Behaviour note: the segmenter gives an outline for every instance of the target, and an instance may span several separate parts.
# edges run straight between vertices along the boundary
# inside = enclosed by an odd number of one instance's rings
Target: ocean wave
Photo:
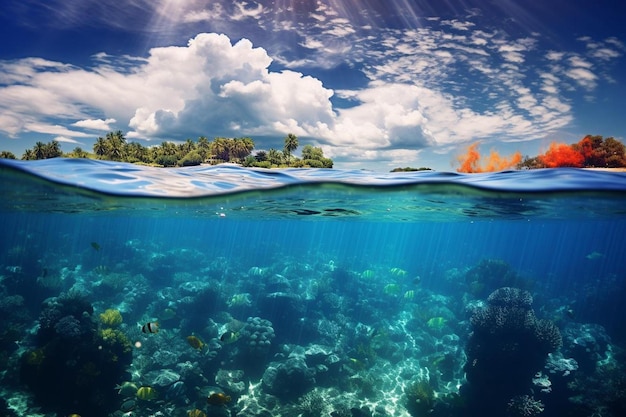
[[[473,174],[427,171],[392,173],[381,173],[363,170],[313,169],[250,169],[231,164],[178,168],[158,168],[125,163],[97,160],[56,158],[36,161],[0,160],[0,169],[17,170],[53,182],[112,195],[168,198],[201,197],[254,191],[309,184],[339,184],[352,186],[381,187],[456,185],[482,190],[507,192],[609,191],[626,192],[626,173],[562,168]]]
[[[212,216],[252,219],[277,218],[354,218],[371,220],[416,221],[483,219],[578,218],[623,217],[626,197],[626,173],[571,169],[552,169],[475,174],[427,171],[394,173],[382,173],[360,170],[316,169],[289,169],[277,170],[249,169],[229,164],[181,168],[159,168],[97,160],[58,158],[38,161],[0,160],[0,191],[3,196],[0,209],[6,212],[29,211],[75,213],[112,212],[149,213],[153,215]]]

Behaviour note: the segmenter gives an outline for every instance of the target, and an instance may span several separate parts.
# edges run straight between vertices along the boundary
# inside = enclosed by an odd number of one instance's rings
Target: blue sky
[[[0,13],[0,149],[20,155],[37,141],[59,140],[65,152],[77,146],[91,150],[95,139],[114,129],[126,132],[128,139],[151,147],[165,140],[179,141],[200,136],[253,137],[257,149],[281,148],[285,134],[294,133],[304,142],[320,146],[339,168],[366,168],[383,171],[399,166],[427,166],[440,170],[454,170],[457,156],[471,143],[479,141],[484,152],[494,149],[505,155],[517,151],[533,156],[545,150],[552,141],[574,143],[588,133],[625,139],[626,65],[626,5],[617,0],[544,1],[508,0],[276,0],[272,1],[170,0],[6,0]]]

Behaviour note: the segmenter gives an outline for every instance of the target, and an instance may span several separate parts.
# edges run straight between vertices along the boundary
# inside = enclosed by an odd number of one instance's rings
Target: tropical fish
[[[195,410],[190,410],[187,412],[187,416],[190,417],[204,417],[208,416],[202,411],[198,409],[193,409]]]
[[[159,329],[159,323],[157,322],[148,322],[142,326],[142,332],[145,333],[158,333]]]
[[[97,242],[91,242],[91,246],[94,250],[99,251],[101,247],[100,246]]]
[[[360,370],[365,368],[365,364],[361,361],[359,359],[353,358],[349,358],[348,361],[348,366],[356,370]]]
[[[193,335],[189,335],[186,339],[189,345],[195,349],[202,350],[206,345],[201,339]]]
[[[157,393],[155,389],[149,386],[141,386],[137,391],[136,395],[140,400],[149,401],[157,398]]]
[[[216,406],[223,405],[231,401],[231,397],[225,394],[226,393],[219,392],[221,393],[213,393],[208,396],[207,400],[207,404]]]
[[[69,413],[68,417],[82,417],[78,414],[74,413],[70,414]]]
[[[122,403],[120,407],[120,410],[124,413],[128,413],[132,411],[136,408],[136,403],[134,399],[128,399]]]
[[[231,331],[227,331],[220,337],[220,341],[224,343],[224,344],[228,344],[236,342],[239,338],[239,334],[235,332]]]
[[[415,286],[416,285],[420,284],[421,280],[421,277],[418,275],[414,277],[412,282]]]
[[[391,283],[384,286],[383,292],[388,295],[394,295],[399,293],[400,291],[400,287],[396,284]]]
[[[374,271],[369,269],[367,270],[366,270],[361,273],[361,277],[365,279],[370,279],[374,277],[375,275]]]
[[[128,397],[135,396],[138,389],[137,385],[135,383],[128,381],[126,381],[121,384],[116,386],[115,389],[118,390],[118,394],[123,395],[121,396]]]
[[[408,300],[412,300],[414,298],[415,292],[413,290],[409,290],[404,293],[404,298]]]
[[[93,270],[94,273],[98,275],[103,275],[108,274],[108,270],[107,266],[103,265],[98,265],[100,266],[96,266]]]
[[[440,330],[444,327],[447,321],[444,317],[433,317],[427,321],[427,326],[430,328]]]
[[[250,276],[263,276],[265,273],[266,272],[264,268],[254,266],[249,269],[248,274]]]
[[[407,272],[407,271],[400,268],[395,267],[390,269],[391,274],[395,276],[402,277],[406,276]]]

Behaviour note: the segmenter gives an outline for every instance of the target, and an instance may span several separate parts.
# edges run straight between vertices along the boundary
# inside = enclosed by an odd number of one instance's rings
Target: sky
[[[300,144],[320,146],[337,168],[384,170],[408,166],[450,171],[459,165],[457,158],[475,141],[484,154],[493,149],[504,155],[517,151],[532,156],[544,152],[552,141],[574,143],[589,134],[625,140],[626,65],[626,3],[619,0],[273,0],[3,0],[0,19],[0,148],[20,156],[37,141],[58,140],[66,153],[78,146],[90,151],[97,137],[121,129],[129,140],[151,146],[201,137],[252,137],[257,149],[282,149],[286,134],[297,134]]]

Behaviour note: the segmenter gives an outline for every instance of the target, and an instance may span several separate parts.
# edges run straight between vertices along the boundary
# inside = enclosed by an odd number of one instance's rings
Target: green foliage
[[[158,155],[155,160],[156,163],[164,167],[173,167],[177,165],[177,159],[176,155],[165,155],[161,154],[163,155]]]
[[[66,155],[67,157],[74,158],[88,158],[89,154],[80,147],[75,147],[70,153]]]
[[[203,161],[203,160],[199,152],[195,150],[193,150],[186,154],[180,162],[180,166],[195,166],[200,165]]]
[[[242,163],[243,166],[245,167],[249,167],[258,166],[257,164],[259,163],[255,157],[251,155],[250,155],[246,157]]]
[[[290,160],[292,152],[296,150],[299,145],[297,136],[291,133],[290,133],[285,137],[284,142],[284,148],[283,152],[288,162]]]
[[[63,156],[60,146],[59,142],[54,140],[46,144],[40,141],[39,141],[34,145],[32,149],[26,150],[22,157],[23,160],[36,160],[54,158]]]
[[[98,137],[93,146],[93,155],[79,147],[74,148],[70,153],[63,155],[58,142],[54,141],[49,143],[37,142],[32,149],[27,149],[22,156],[23,160],[43,159],[64,156],[72,158],[89,158],[94,157],[98,159],[155,165],[166,167],[183,166],[194,166],[207,162],[214,164],[227,162],[238,163],[247,167],[275,168],[280,167],[300,167],[333,168],[333,161],[329,158],[324,157],[322,149],[311,145],[305,145],[302,151],[302,158],[293,157],[292,152],[298,148],[298,138],[292,134],[286,135],[284,151],[274,149],[260,150],[251,156],[255,143],[250,137],[232,138],[217,137],[212,142],[203,136],[196,141],[190,139],[178,144],[166,140],[157,146],[147,147],[137,142],[128,143],[122,131],[108,132],[104,137]],[[16,158],[11,152],[2,151],[0,158]]]

